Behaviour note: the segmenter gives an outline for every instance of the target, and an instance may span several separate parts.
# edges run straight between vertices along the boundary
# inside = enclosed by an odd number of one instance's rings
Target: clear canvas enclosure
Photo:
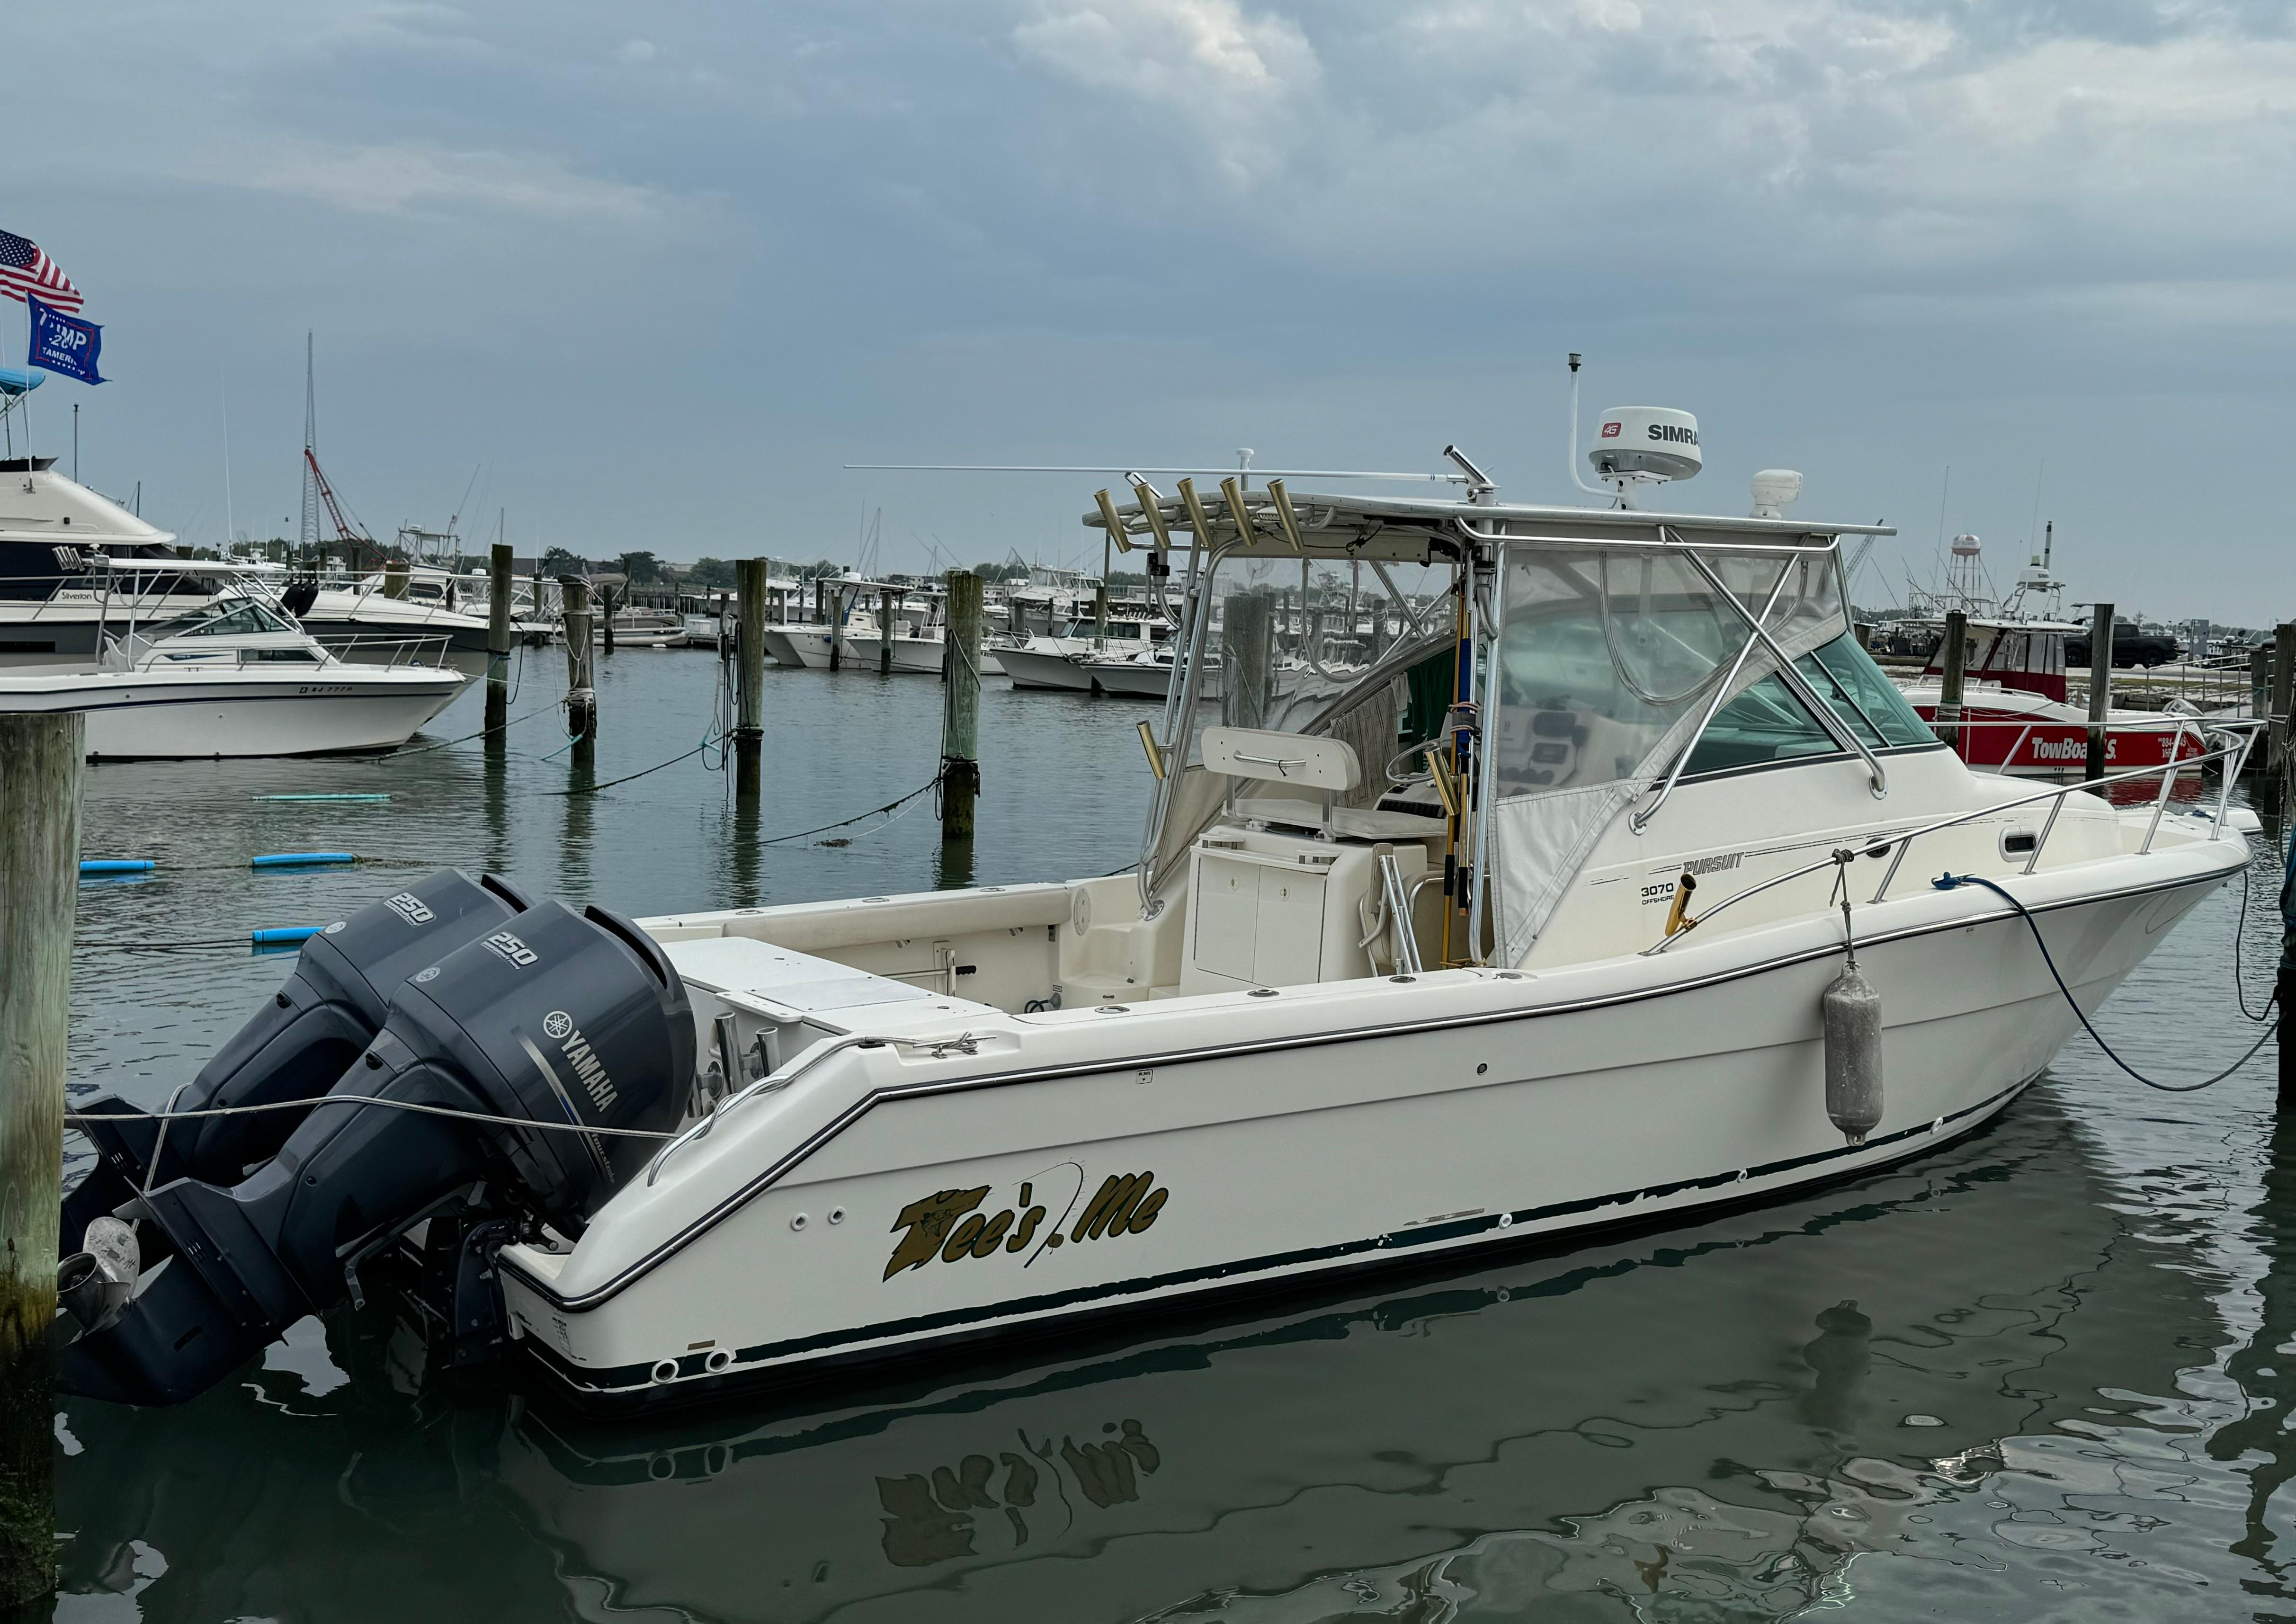
[[[1657,789],[1678,758],[1719,720],[1742,759],[1768,751],[1767,759],[1849,748],[1834,734],[1844,696],[1864,691],[1806,657],[1848,634],[1848,619],[1835,554],[1829,549],[1746,551],[1512,545],[1500,551],[1488,748],[1485,853],[1491,870],[1495,958],[1515,963],[1529,947],[1597,838],[1635,800]],[[1778,676],[1780,657],[1816,672],[1824,717]],[[1874,748],[1901,742],[1869,722]]]

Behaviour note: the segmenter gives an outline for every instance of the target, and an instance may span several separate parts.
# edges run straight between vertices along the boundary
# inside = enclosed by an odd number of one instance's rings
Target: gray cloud
[[[2296,129],[2296,50],[2286,6],[1718,1],[1693,10],[1620,0],[1270,5],[1242,0],[1011,0],[961,9],[898,0],[631,12],[594,4],[357,6],[225,0],[203,8],[91,4],[80,23],[108,78],[102,119],[62,78],[21,92],[42,182],[0,224],[39,239],[87,290],[119,381],[81,398],[90,478],[116,489],[141,478],[167,522],[220,528],[219,390],[229,390],[242,528],[292,512],[303,329],[319,331],[325,455],[368,520],[440,519],[481,461],[517,539],[611,550],[840,552],[869,506],[911,563],[934,535],[960,557],[1086,548],[1074,483],[849,475],[843,461],[1216,459],[1247,443],[1270,459],[1415,464],[1458,438],[1527,496],[1562,496],[1560,351],[1588,351],[1598,396],[1677,401],[1702,414],[1711,456],[1698,497],[1733,510],[1754,466],[1804,464],[1812,509],[1905,522],[1924,568],[1943,466],[1954,464],[1952,527],[2021,539],[2038,472],[2083,588],[2161,611],[2259,617],[2257,579],[2276,579],[2267,462],[2288,434],[2290,150]]]

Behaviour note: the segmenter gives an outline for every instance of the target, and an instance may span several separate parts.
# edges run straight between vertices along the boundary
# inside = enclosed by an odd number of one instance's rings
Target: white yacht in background
[[[84,711],[87,755],[95,760],[296,756],[375,750],[400,746],[454,701],[469,679],[455,669],[403,656],[395,665],[346,663],[275,608],[255,596],[224,596],[109,641],[98,663],[67,668],[17,668],[0,672],[0,709]]]
[[[2033,931],[2082,1009],[2100,1005],[2196,903],[2251,860],[2227,797],[2196,815],[1972,772],[1916,716],[1852,636],[1839,537],[1888,530],[1787,518],[1775,498],[1744,518],[1640,510],[1640,489],[1698,469],[1694,419],[1638,408],[1606,414],[1595,465],[1619,490],[1609,508],[1506,504],[1466,458],[1467,501],[1289,494],[1281,478],[1213,502],[1149,488],[1087,517],[1174,561],[1181,603],[1160,721],[1143,728],[1149,811],[1136,864],[1119,875],[621,919],[440,874],[347,920],[208,1072],[186,1106],[275,1089],[303,992],[357,973],[398,990],[338,1091],[486,1112],[479,1123],[343,1105],[311,1113],[283,1146],[145,1169],[150,1120],[109,1105],[102,1175],[66,1218],[68,1245],[90,1207],[138,1219],[144,1250],[65,1355],[70,1390],[161,1402],[212,1384],[420,1223],[433,1322],[500,1333],[585,1401],[694,1398],[830,1361],[909,1360],[931,1347],[1632,1223],[1661,1222],[1874,1169],[1981,1128],[2041,1073],[2077,1021]],[[1278,682],[1270,595],[1226,595],[1280,569],[1354,561],[1423,569],[1443,587],[1368,666],[1301,665]],[[2212,735],[2230,782],[2252,723]]]
[[[154,527],[111,500],[56,472],[49,457],[0,458],[0,668],[94,660],[108,631],[116,632],[211,601],[248,571],[243,566],[176,557],[174,534]]]

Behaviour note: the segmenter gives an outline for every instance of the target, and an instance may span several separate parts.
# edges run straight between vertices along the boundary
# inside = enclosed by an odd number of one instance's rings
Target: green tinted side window
[[[1936,742],[1934,734],[1853,636],[1844,635],[1795,662],[1814,688],[1869,747],[1923,745]]]
[[[1693,750],[1685,770],[1687,775],[1734,769],[1833,752],[1838,750],[1831,736],[1776,675],[1770,676],[1747,688],[1718,711]]]
[[[1752,767],[1836,752],[1840,750],[1827,731],[1775,674],[1753,685],[1718,710],[1693,750],[1685,770],[1686,775]],[[1853,637],[1843,636],[1796,660],[1797,670],[1855,735],[1872,749],[1932,744],[1936,736]]]

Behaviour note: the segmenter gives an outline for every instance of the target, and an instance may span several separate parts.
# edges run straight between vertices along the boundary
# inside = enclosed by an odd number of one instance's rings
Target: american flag
[[[78,313],[84,302],[83,295],[45,252],[29,240],[0,230],[0,293],[21,302],[29,291],[47,305],[67,313]]]

